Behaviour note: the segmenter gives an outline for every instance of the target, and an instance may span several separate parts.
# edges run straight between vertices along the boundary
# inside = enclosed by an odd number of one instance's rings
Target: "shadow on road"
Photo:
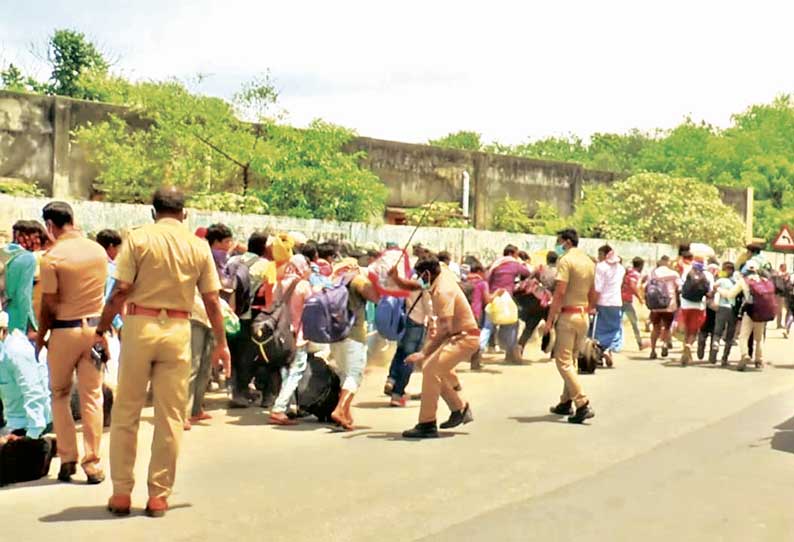
[[[28,488],[44,487],[54,485],[58,485],[62,483],[55,478],[49,478],[45,477],[34,481],[28,482],[16,483],[5,486],[0,489],[0,491],[7,491],[18,490]]]
[[[794,417],[793,417],[775,427],[776,432],[771,439],[771,445],[772,449],[783,452],[794,453]]]
[[[389,403],[389,399],[384,397],[383,401],[366,401],[358,402],[354,404],[354,408],[371,409],[393,409],[398,410],[394,407],[391,407]],[[409,409],[414,408],[418,408],[419,404],[417,403],[410,403],[405,407],[398,407],[401,408],[405,408]]]
[[[568,423],[565,419],[567,418],[552,414],[547,414],[540,416],[516,416],[508,418],[514,420],[520,423],[536,423],[540,422],[559,423]]]
[[[73,522],[78,521],[111,521],[125,518],[112,515],[105,505],[100,506],[90,506],[74,507],[68,508],[60,512],[39,518],[39,522],[46,523]],[[188,503],[183,503],[170,506],[168,512],[178,509],[191,507],[192,505]],[[126,518],[133,518],[144,514],[144,509],[133,509],[131,515]]]
[[[408,442],[419,442],[423,440],[439,440],[437,439],[404,439],[401,432],[366,431],[363,432],[358,432],[344,437],[342,438],[349,439],[360,437],[365,437],[371,439]],[[454,436],[463,436],[470,434],[466,432],[461,432],[439,431],[439,438],[450,438]]]

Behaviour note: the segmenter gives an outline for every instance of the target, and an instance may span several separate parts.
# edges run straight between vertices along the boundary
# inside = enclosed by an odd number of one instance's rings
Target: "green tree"
[[[428,144],[436,146],[471,151],[478,151],[482,150],[484,146],[481,139],[482,137],[480,133],[462,130],[457,132],[451,133],[441,138],[428,140]]]
[[[491,230],[515,233],[532,233],[533,229],[533,225],[528,212],[527,205],[521,201],[506,196],[495,205],[492,213]]]
[[[19,92],[44,93],[48,90],[47,85],[40,83],[33,78],[29,76],[24,75],[22,71],[11,62],[4,70],[0,70],[0,80],[1,88],[12,91]]]
[[[48,42],[47,58],[52,67],[50,79],[50,89],[53,94],[83,99],[98,99],[95,95],[80,84],[80,77],[86,71],[106,72],[109,66],[108,62],[94,44],[81,32],[68,29],[59,29],[54,31]]]
[[[683,242],[702,242],[710,245],[719,251],[727,248],[738,247],[743,244],[744,225],[736,212],[721,201],[718,190],[714,187],[695,179],[673,177],[656,173],[642,173],[619,182],[606,189],[607,197],[599,200],[589,199],[586,195],[572,221],[587,234],[597,228],[599,235],[610,239],[631,240],[676,244]],[[585,214],[601,217],[595,227],[577,223]]]
[[[374,174],[359,166],[364,153],[347,154],[342,150],[354,132],[317,120],[305,131],[281,125],[266,115],[275,109],[277,94],[268,77],[244,86],[233,104],[217,98],[193,94],[179,81],[133,83],[90,71],[79,82],[106,101],[129,107],[129,114],[111,116],[108,121],[79,128],[75,134],[77,142],[89,150],[89,158],[99,169],[96,188],[112,201],[145,202],[154,187],[164,182],[180,186],[195,195],[195,201],[214,206],[230,203],[228,199],[212,196],[217,193],[230,193],[245,198],[234,203],[235,208],[255,209],[248,196],[258,198],[270,213],[302,217],[342,220],[365,220],[382,213],[387,195],[386,188]],[[236,115],[244,108],[257,119],[257,123],[242,122]]]

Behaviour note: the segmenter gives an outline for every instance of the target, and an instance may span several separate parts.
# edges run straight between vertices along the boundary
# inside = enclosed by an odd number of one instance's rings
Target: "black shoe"
[[[383,393],[387,396],[391,397],[394,387],[395,383],[393,380],[389,379],[385,382]]]
[[[576,413],[568,418],[569,423],[582,424],[585,420],[593,418],[595,414],[589,402],[576,409]]]
[[[414,428],[407,430],[402,433],[403,438],[410,439],[438,438],[439,434],[437,429],[436,422],[432,422],[418,423]]]
[[[709,356],[709,361],[712,365],[717,363],[717,359],[718,351],[714,350],[711,350]]]
[[[470,360],[470,370],[475,371],[481,370],[482,366],[482,354],[480,350],[477,350],[472,356]]]
[[[663,346],[661,349],[661,357],[664,358],[668,357],[669,353],[669,349],[668,346]]]
[[[656,360],[658,356],[655,350],[652,350],[649,356],[649,359],[652,360]]]
[[[76,462],[66,462],[61,464],[60,470],[58,476],[58,480],[65,483],[70,483],[72,480],[72,476],[76,474]]]
[[[251,405],[251,401],[250,397],[246,394],[240,393],[233,393],[231,398],[228,404],[228,408],[232,409],[247,408]]]
[[[574,414],[572,406],[572,401],[566,401],[560,403],[557,405],[550,408],[550,412],[557,415],[562,416],[569,416]]]
[[[698,344],[697,349],[697,357],[699,361],[703,360],[705,356],[705,343],[704,345]]]
[[[439,426],[442,429],[449,429],[454,428],[460,425],[469,423],[473,421],[473,416],[469,404],[467,403],[464,409],[451,412],[450,418]]]

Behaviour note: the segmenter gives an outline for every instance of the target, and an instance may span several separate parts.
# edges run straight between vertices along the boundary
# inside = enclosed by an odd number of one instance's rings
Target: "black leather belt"
[[[85,318],[72,320],[55,320],[52,325],[52,329],[63,329],[78,328],[83,327],[84,322],[87,327],[96,327],[100,321],[100,317],[93,317],[89,318]]]

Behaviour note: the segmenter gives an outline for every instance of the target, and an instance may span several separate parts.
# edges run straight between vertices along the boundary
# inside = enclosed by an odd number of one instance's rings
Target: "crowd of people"
[[[46,205],[41,219],[16,222],[11,241],[0,252],[3,312],[0,316],[0,394],[5,422],[1,445],[40,439],[53,432],[55,445],[44,446],[46,467],[55,452],[60,460],[59,481],[70,482],[80,463],[89,484],[101,483],[105,478],[100,459],[103,419],[103,383],[112,372],[114,393],[110,439],[110,464],[114,491],[107,507],[116,514],[129,513],[140,414],[149,396],[155,412],[147,514],[160,517],[167,510],[182,432],[213,416],[205,407],[205,394],[214,384],[229,388],[229,408],[266,407],[269,424],[294,426],[308,412],[345,430],[354,430],[353,401],[363,379],[374,334],[396,344],[384,389],[391,406],[401,409],[412,399],[406,391],[413,372],[423,372],[418,424],[402,433],[405,438],[437,438],[438,430],[473,422],[473,407],[463,396],[456,368],[462,362],[479,371],[485,354],[502,351],[505,363],[520,363],[536,330],[563,379],[562,393],[550,411],[578,425],[596,416],[577,374],[577,360],[587,340],[600,344],[605,366],[614,366],[614,354],[624,349],[624,319],[628,318],[637,350],[650,349],[650,359],[667,358],[675,335],[682,341],[681,365],[692,363],[694,348],[699,359],[728,366],[733,345],[739,342],[738,370],[763,367],[766,323],[775,319],[787,334],[792,323],[792,286],[784,266],[774,273],[761,255],[761,246],[753,245],[735,262],[719,262],[699,245],[682,245],[676,258],[662,257],[649,272],[642,258],[624,259],[606,244],[594,259],[580,248],[576,230],[560,230],[555,248],[534,258],[511,244],[491,263],[469,254],[457,262],[449,253],[414,244],[410,254],[394,243],[359,249],[343,242],[309,240],[303,234],[257,231],[240,244],[229,226],[217,223],[190,233],[185,226],[184,195],[176,189],[163,188],[153,198],[153,223],[123,233],[105,229],[90,238],[78,229],[70,206],[62,201]],[[78,395],[84,455],[79,455],[71,398]],[[637,304],[649,310],[650,341],[643,339]],[[439,397],[451,411],[446,422],[436,423]]]

